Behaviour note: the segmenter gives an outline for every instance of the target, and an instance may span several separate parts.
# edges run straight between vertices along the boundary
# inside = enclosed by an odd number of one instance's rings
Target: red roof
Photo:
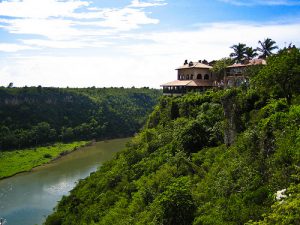
[[[196,87],[209,87],[213,86],[213,81],[211,80],[177,80],[161,85],[162,87],[165,86],[179,86]]]
[[[241,67],[245,67],[253,65],[266,65],[266,60],[262,59],[253,59],[251,60],[247,63],[239,63],[228,66],[227,68],[234,68]]]
[[[180,68],[175,69],[178,70],[185,69],[196,68],[211,69],[212,67],[212,66],[198,62],[192,62],[192,64],[189,63],[179,67]]]

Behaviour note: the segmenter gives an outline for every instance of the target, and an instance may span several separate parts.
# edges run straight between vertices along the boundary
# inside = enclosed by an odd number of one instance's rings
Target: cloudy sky
[[[160,84],[176,79],[176,67],[182,64],[185,59],[192,60],[206,59],[211,60],[228,56],[231,51],[229,47],[240,42],[257,48],[257,42],[269,37],[276,41],[280,48],[292,43],[300,47],[300,0],[4,0],[0,1],[0,86],[7,86],[11,81],[16,86],[28,86],[89,87],[93,86],[100,87],[117,87],[146,86],[158,88]]]

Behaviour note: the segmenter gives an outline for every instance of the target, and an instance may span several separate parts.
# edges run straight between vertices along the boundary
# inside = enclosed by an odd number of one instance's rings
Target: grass
[[[21,172],[29,171],[33,168],[38,166],[49,162],[58,157],[68,153],[79,147],[85,146],[88,142],[84,141],[76,142],[65,144],[59,143],[52,145],[54,146],[41,147],[30,149],[17,150],[13,151],[8,151],[0,152],[0,179],[14,175]]]

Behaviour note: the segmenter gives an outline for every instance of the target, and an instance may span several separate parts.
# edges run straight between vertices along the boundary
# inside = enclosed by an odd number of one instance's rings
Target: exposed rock
[[[232,145],[235,142],[238,131],[240,126],[239,127],[239,122],[238,111],[239,113],[238,107],[236,103],[236,93],[232,92],[221,100],[224,112],[225,119],[224,136],[224,143],[228,146]]]

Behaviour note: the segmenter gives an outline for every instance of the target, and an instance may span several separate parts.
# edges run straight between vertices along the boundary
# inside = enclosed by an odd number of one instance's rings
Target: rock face
[[[239,130],[240,119],[238,113],[239,111],[238,106],[236,103],[236,94],[234,93],[230,93],[230,94],[223,98],[221,102],[223,107],[225,119],[224,136],[224,143],[228,146],[232,145],[235,142],[237,134]]]
[[[234,110],[235,104],[231,105],[229,105],[223,104],[224,112],[224,114],[226,118],[226,120],[224,132],[224,143],[228,146],[232,145],[234,143],[236,136],[237,130],[236,132],[235,115]]]

